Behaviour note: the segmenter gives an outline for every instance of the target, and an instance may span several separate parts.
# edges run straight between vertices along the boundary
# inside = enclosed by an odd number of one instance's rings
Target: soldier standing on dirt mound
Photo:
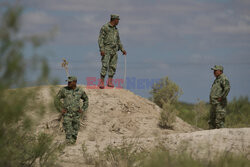
[[[88,107],[88,97],[85,92],[81,89],[77,87],[76,82],[77,84],[77,78],[74,76],[69,76],[67,82],[68,80],[68,86],[61,88],[55,98],[54,102],[57,109],[57,110],[61,112],[63,116],[63,127],[65,131],[66,135],[66,142],[69,144],[73,144],[76,142],[77,138],[78,131],[80,127],[80,120],[79,120],[81,113],[87,109]],[[83,101],[83,105],[81,107],[80,104],[80,99],[84,100]],[[63,99],[63,103],[62,104],[61,99]]]
[[[113,82],[112,84],[113,76],[115,75],[117,64],[118,54],[117,56],[117,51],[121,50],[122,54],[126,56],[126,52],[123,47],[122,43],[121,43],[118,30],[116,26],[118,25],[120,19],[118,15],[111,15],[110,22],[109,22],[102,26],[99,36],[98,41],[100,51],[100,55],[102,56],[101,62],[102,60],[102,66],[100,75],[101,79],[99,84],[99,88],[103,89],[104,87],[104,80],[108,69],[108,86],[110,87],[114,87]]]
[[[223,67],[221,66],[216,65],[210,70],[214,70],[214,76],[216,77],[211,88],[210,97],[210,101],[211,107],[210,111],[209,128],[212,129],[217,129],[222,128],[224,127],[226,111],[225,110],[227,103],[227,96],[230,90],[230,84],[228,79],[223,73]]]

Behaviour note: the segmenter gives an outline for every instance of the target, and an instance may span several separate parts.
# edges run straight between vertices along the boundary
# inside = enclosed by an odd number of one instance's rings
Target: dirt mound
[[[70,167],[77,166],[85,166],[86,163],[83,157],[82,145],[85,148],[88,154],[92,155],[96,154],[96,150],[102,150],[109,145],[119,145],[126,141],[136,142],[137,146],[142,149],[151,149],[160,143],[171,151],[176,151],[182,149],[186,150],[195,157],[200,158],[212,158],[219,152],[227,150],[238,153],[237,150],[241,151],[245,154],[249,153],[250,129],[225,129],[205,131],[199,131],[179,118],[177,118],[173,128],[173,130],[164,130],[158,127],[158,123],[160,115],[161,109],[151,101],[136,95],[128,90],[120,89],[106,89],[102,90],[98,89],[87,89],[83,86],[81,86],[86,92],[89,98],[89,107],[86,115],[86,119],[82,120],[81,127],[76,144],[71,146],[67,146],[59,157],[59,165]],[[60,114],[53,108],[48,107],[45,116],[38,121],[37,130],[39,132],[44,131],[53,134],[57,142],[64,142],[65,138],[65,134],[60,129],[60,121],[59,123]],[[54,93],[50,94],[50,87],[45,86],[40,89],[35,99],[38,100],[42,103],[50,106],[54,96],[61,86],[52,87]]]
[[[186,151],[193,157],[197,159],[201,159],[212,160],[218,156],[218,155],[232,153],[244,155],[250,160],[250,128],[228,129],[224,128],[226,129],[207,130],[188,133],[171,134],[163,137],[160,142],[169,150],[173,152]]]
[[[60,158],[62,162],[74,163],[76,164],[83,163],[82,148],[82,144],[84,143],[89,153],[93,155],[97,147],[101,150],[111,144],[118,145],[127,139],[136,139],[141,147],[151,148],[158,144],[158,137],[173,133],[190,132],[197,130],[196,129],[179,118],[177,118],[172,130],[163,130],[158,127],[158,123],[161,109],[151,101],[136,95],[128,90],[120,89],[106,89],[102,90],[98,89],[86,89],[85,87],[81,86],[86,92],[89,98],[89,106],[86,119],[82,121],[82,125],[78,135],[78,139],[75,146],[68,146],[64,153]],[[44,117],[39,121],[38,128],[38,132],[43,131],[54,134],[57,141],[64,141],[65,136],[63,132],[60,131],[60,125],[58,119],[60,114],[51,110],[56,110],[53,108],[48,108],[48,110]],[[54,93],[50,94],[50,87],[43,86],[40,90],[36,99],[40,101],[44,104],[49,105],[54,100],[52,98],[61,86],[55,87],[54,89]]]

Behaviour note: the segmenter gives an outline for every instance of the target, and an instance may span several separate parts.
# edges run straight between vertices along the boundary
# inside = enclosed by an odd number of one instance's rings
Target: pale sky
[[[44,33],[54,28],[57,30],[54,39],[43,47],[43,53],[47,56],[51,66],[51,75],[59,78],[61,84],[65,84],[65,71],[59,66],[63,57],[69,61],[70,65],[70,74],[78,76],[80,84],[86,84],[86,77],[99,77],[100,67],[101,69],[99,50],[97,42],[100,27],[104,24],[109,21],[110,14],[119,14],[121,19],[118,26],[120,33],[121,40],[128,53],[127,58],[127,77],[136,77],[136,79],[155,79],[167,76],[182,88],[183,94],[180,99],[181,101],[192,102],[197,102],[197,98],[208,102],[209,91],[214,79],[213,74],[210,68],[216,64],[225,66],[224,72],[228,77],[231,83],[231,91],[229,95],[230,100],[234,97],[250,95],[250,0],[19,0],[25,7],[23,15],[22,30],[22,34]],[[119,60],[116,78],[123,78],[124,71],[124,58],[119,52]],[[132,91],[144,97],[148,97],[149,89],[143,90],[133,89]]]

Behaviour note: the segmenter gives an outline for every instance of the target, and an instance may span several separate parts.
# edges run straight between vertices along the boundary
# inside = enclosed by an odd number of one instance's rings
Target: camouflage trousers
[[[224,128],[225,118],[226,112],[225,107],[226,109],[226,104],[220,103],[218,104],[212,104],[210,110],[210,118],[208,122],[209,124],[209,129],[215,129]]]
[[[66,141],[71,143],[75,143],[77,138],[78,131],[80,127],[80,113],[76,111],[75,112],[69,111],[68,112],[64,114],[63,119],[64,119],[63,122],[63,127],[65,131],[66,135]]]
[[[110,50],[106,50],[105,53],[104,57],[103,55],[101,60],[102,62],[102,66],[100,75],[104,77],[106,76],[107,70],[108,72],[108,76],[112,78],[115,74],[117,65],[118,56],[116,51]]]

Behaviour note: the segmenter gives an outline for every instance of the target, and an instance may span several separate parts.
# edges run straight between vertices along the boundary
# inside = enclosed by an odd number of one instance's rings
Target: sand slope
[[[146,99],[136,95],[128,90],[120,89],[106,89],[102,90],[98,89],[87,89],[83,86],[81,86],[86,92],[89,98],[89,106],[86,119],[82,121],[82,125],[78,135],[78,139],[75,145],[67,146],[59,157],[59,164],[63,166],[85,166],[85,161],[83,157],[82,146],[83,142],[86,147],[89,154],[94,154],[97,148],[101,150],[111,144],[114,145],[118,145],[125,141],[135,141],[143,149],[150,149],[157,145],[161,142],[167,148],[172,151],[174,151],[184,145],[186,150],[190,151],[190,154],[202,158],[207,156],[209,150],[217,150],[212,152],[216,153],[221,151],[228,150],[238,153],[236,150],[242,150],[242,146],[244,143],[244,153],[249,152],[250,130],[249,128],[241,129],[227,129],[204,131],[199,131],[179,118],[177,118],[172,130],[163,130],[158,127],[158,123],[161,109],[157,105]],[[37,128],[37,132],[45,131],[54,135],[56,141],[63,142],[65,138],[64,133],[60,131],[60,124],[58,120],[60,114],[53,108],[47,108],[47,111],[43,118],[38,121]],[[43,86],[39,92],[36,100],[40,101],[48,106],[53,102],[53,97],[61,86],[53,87],[55,92],[51,94],[49,90],[50,86]]]

